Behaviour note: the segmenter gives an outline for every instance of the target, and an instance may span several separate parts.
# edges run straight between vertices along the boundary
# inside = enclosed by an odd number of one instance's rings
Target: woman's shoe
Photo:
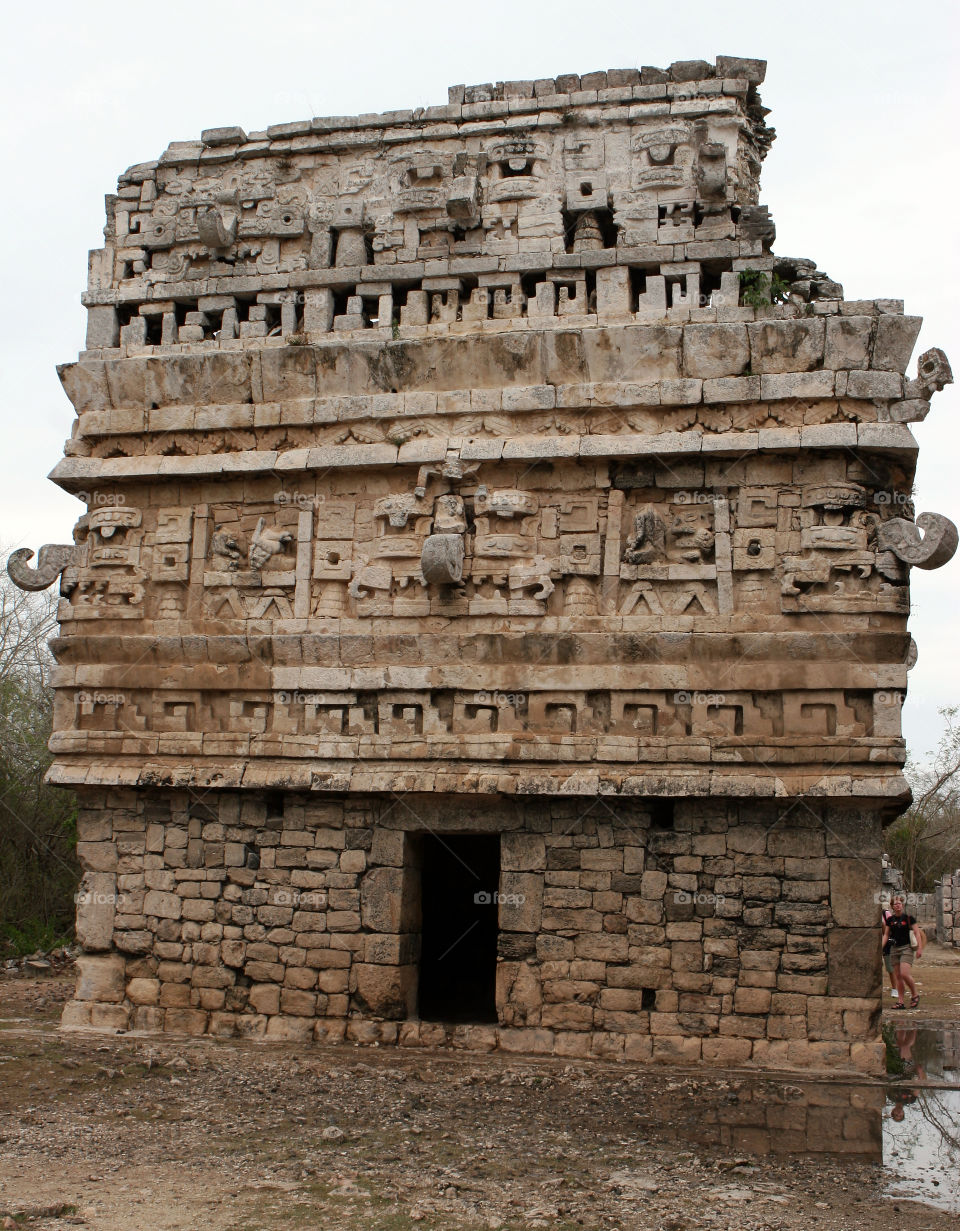
[[[915,1009],[919,1006],[920,1000],[919,994],[911,998],[910,1009]]]
[[[906,1005],[902,1001],[893,1006],[893,1010],[906,1010]]]

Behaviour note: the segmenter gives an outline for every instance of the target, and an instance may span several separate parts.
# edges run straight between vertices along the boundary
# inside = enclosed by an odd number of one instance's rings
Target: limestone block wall
[[[880,968],[875,932],[873,869],[880,856],[880,828],[873,813],[824,805],[814,810],[713,800],[676,802],[670,810],[640,800],[611,807],[563,801],[407,797],[403,810],[378,797],[318,800],[309,795],[125,791],[82,791],[81,854],[88,869],[80,911],[81,980],[64,1025],[327,1041],[342,1039],[416,1046],[441,1043],[561,1054],[878,1071],[882,1051],[876,1041]],[[420,1020],[417,1010],[420,909],[416,840],[425,833],[448,836],[464,830],[500,835],[496,1024],[451,1026]]]
[[[936,909],[936,939],[941,943],[960,948],[960,868],[951,875],[945,875],[936,887],[935,895]]]

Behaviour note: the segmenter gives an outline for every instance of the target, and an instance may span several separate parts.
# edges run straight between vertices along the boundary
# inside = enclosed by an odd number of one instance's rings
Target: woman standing
[[[905,913],[903,898],[896,895],[891,904],[892,916],[884,920],[883,943],[892,942],[890,956],[897,987],[898,1001],[894,1008],[900,1010],[905,1009],[904,998],[904,987],[908,988],[911,994],[910,1009],[916,1009],[919,1004],[919,996],[912,976],[913,948],[911,944],[911,934],[916,938],[916,957],[921,957],[923,949],[923,937],[913,916]]]
[[[883,964],[889,976],[891,988],[891,996],[900,999],[897,987],[897,979],[894,973],[892,961],[892,955],[893,942],[888,938],[885,926],[893,916],[892,908],[888,905],[884,905],[881,910],[882,952]]]

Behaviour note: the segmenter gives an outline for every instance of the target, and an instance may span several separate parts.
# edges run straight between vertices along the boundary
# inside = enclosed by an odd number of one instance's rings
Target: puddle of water
[[[886,1197],[917,1200],[960,1214],[960,1026],[932,1022],[906,1028],[893,1021],[884,1027],[889,1077],[887,1083],[773,1078],[740,1074],[696,1082],[675,1082],[680,1099],[672,1103],[673,1084],[662,1085],[655,1103],[658,1131],[697,1145],[756,1155],[822,1154],[882,1164]]]
[[[658,1084],[656,1095],[634,1113],[637,1127],[691,1145],[720,1150],[727,1154],[764,1155],[822,1154],[880,1163],[882,1157],[881,1124],[886,1088],[881,1084],[845,1079],[830,1081],[805,1079],[800,1074],[776,1076],[738,1072],[701,1078],[687,1075]]]
[[[920,1199],[945,1210],[960,1213],[960,1027],[930,1024],[910,1028],[891,1025],[884,1025],[888,1071],[893,1079],[888,1088],[883,1114],[883,1160],[888,1179],[885,1196]]]

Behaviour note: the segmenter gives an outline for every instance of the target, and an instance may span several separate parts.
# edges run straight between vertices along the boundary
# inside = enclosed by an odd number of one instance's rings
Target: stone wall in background
[[[951,875],[945,875],[936,887],[936,907],[937,911],[936,930],[936,939],[941,943],[960,948],[960,868]]]

